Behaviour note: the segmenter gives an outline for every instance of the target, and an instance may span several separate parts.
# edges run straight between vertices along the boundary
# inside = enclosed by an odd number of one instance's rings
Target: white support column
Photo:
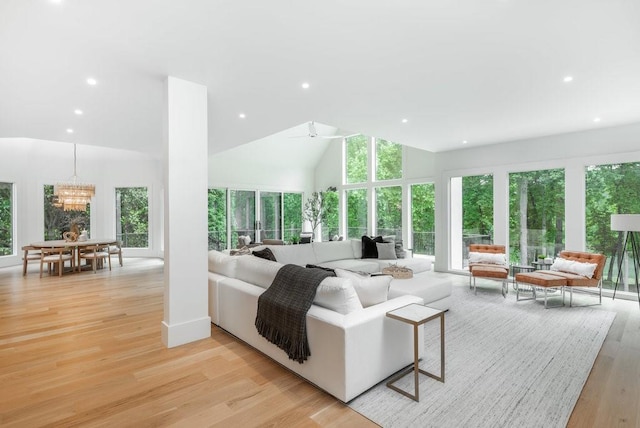
[[[207,87],[172,77],[168,77],[166,84],[164,170],[164,316],[162,323],[162,339],[167,348],[210,337],[211,320],[208,315],[207,242],[207,160],[208,156],[207,137]]]

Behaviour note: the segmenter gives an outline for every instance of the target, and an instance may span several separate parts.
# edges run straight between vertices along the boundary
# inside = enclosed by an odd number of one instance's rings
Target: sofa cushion
[[[397,259],[394,242],[385,243],[376,243],[376,246],[378,254],[378,259],[387,260],[395,260]]]
[[[354,257],[352,246],[349,241],[328,241],[324,242],[315,242],[311,244],[315,254],[316,263],[322,263],[330,261],[346,259],[353,259]]]
[[[362,257],[362,244],[361,240],[353,239],[349,240],[350,244],[351,243],[353,254],[353,258],[357,259],[361,259]]]
[[[230,277],[235,277],[237,261],[238,257],[233,257],[223,253],[215,250],[211,250],[208,254],[208,270],[211,272]]]
[[[323,280],[317,288],[316,295],[313,302],[318,305],[345,315],[363,308],[359,298],[350,279],[333,277],[328,277]]]
[[[276,245],[268,247],[272,252],[278,262],[285,264],[295,264],[303,267],[307,264],[317,264],[312,244],[301,244],[299,245]]]
[[[254,284],[262,288],[268,288],[272,283],[278,271],[283,265],[283,263],[275,262],[250,255],[244,255],[242,256],[236,256],[237,262],[236,273],[235,277],[250,284]]]
[[[362,247],[362,259],[369,258],[378,258],[378,255],[376,243],[382,243],[383,241],[382,236],[378,236],[374,238],[365,235],[361,237]]]
[[[347,278],[353,280],[353,285],[362,305],[364,308],[378,304],[387,301],[390,283],[392,278],[390,275],[368,276],[341,269],[336,269],[336,273],[339,278]]]
[[[346,259],[342,260],[338,260],[327,262],[320,264],[320,266],[333,269],[337,268],[342,269],[359,272],[373,273],[380,272],[380,268],[378,262],[373,260],[369,261],[361,259]]]

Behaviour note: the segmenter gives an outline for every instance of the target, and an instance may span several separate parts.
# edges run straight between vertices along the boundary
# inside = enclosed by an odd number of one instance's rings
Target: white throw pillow
[[[378,259],[387,260],[396,260],[397,258],[395,248],[395,242],[389,243],[376,243],[378,254]]]
[[[363,308],[361,303],[350,279],[333,277],[326,277],[320,284],[317,289],[314,303],[318,305],[345,315],[349,313]]]
[[[473,252],[469,252],[469,263],[483,263],[492,264],[507,265],[505,253],[495,253]]]
[[[357,273],[340,269],[336,269],[336,275],[340,278],[347,278],[352,280],[354,288],[358,296],[361,303],[364,308],[387,301],[389,288],[392,277],[388,275],[372,276],[374,277],[361,275]]]
[[[208,254],[208,270],[212,272],[217,273],[229,277],[235,277],[236,269],[237,257],[233,257],[225,254],[221,252],[215,250],[211,250]]]
[[[572,260],[565,259],[558,257],[551,266],[549,270],[571,273],[583,276],[588,278],[592,278],[594,274],[598,264],[589,263],[585,263]]]

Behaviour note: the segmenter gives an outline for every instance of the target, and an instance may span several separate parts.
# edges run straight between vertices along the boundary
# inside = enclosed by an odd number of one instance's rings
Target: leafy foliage
[[[553,256],[564,249],[564,202],[565,186],[564,169],[551,169],[514,173],[509,174],[510,238],[511,260],[529,264],[540,255],[548,255]]]
[[[283,198],[283,213],[284,231],[283,240],[286,242],[297,242],[302,230],[302,193],[284,193]]]
[[[592,251],[604,254],[609,257],[605,270],[605,286],[613,289],[613,283],[617,278],[619,261],[623,251],[623,244],[624,232],[610,231],[610,218],[612,214],[636,214],[640,212],[640,162],[590,166],[586,168],[586,193],[585,208],[586,230],[586,243],[588,251]],[[634,269],[630,269],[630,275],[635,275]]]
[[[370,138],[363,135],[358,135],[346,139],[346,182],[350,184],[355,183],[363,183],[367,181],[368,174],[367,170],[368,156],[368,142]]]
[[[327,215],[326,204],[327,200],[326,195],[330,192],[335,192],[337,188],[331,187],[326,190],[328,191],[313,192],[305,203],[303,210],[303,219],[310,222],[312,230],[314,233],[320,224],[327,219]]]
[[[226,189],[212,188],[214,189],[208,189],[208,249],[222,250],[227,248],[227,193]]]
[[[122,241],[124,247],[131,248],[145,248],[149,246],[148,233],[148,225],[149,221],[148,208],[148,192],[146,187],[126,187],[124,188],[116,188],[116,233],[117,239]]]
[[[402,236],[402,186],[391,186],[389,187],[380,187],[376,188],[376,197],[377,233],[379,235],[389,235]]]
[[[413,232],[413,250],[415,254],[435,255],[435,187],[433,183],[427,183],[423,184],[415,184],[411,186],[412,234]]]
[[[12,195],[13,183],[0,183],[0,256],[5,255],[9,255],[13,253],[13,216],[12,212],[13,206]]]
[[[323,240],[329,240],[335,235],[339,234],[339,195],[335,188],[329,188],[324,195],[324,215],[321,225],[322,223]]]
[[[376,180],[385,180],[398,179],[402,178],[403,167],[402,162],[402,154],[403,146],[399,144],[380,139],[376,139]]]
[[[367,224],[368,220],[367,207],[367,189],[351,189],[346,191],[347,209],[347,238],[359,239],[367,233]]]

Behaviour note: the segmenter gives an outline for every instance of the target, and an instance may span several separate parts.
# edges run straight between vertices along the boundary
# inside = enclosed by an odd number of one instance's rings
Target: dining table
[[[68,241],[63,239],[57,240],[48,240],[30,243],[29,245],[35,249],[51,249],[66,248],[71,250],[76,260],[76,265],[80,270],[80,249],[90,246],[103,246],[116,245],[118,241],[114,238],[93,238],[82,241]]]

